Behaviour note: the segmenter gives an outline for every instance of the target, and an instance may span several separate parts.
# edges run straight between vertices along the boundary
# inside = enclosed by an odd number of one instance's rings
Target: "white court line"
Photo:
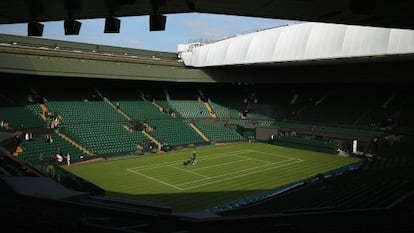
[[[155,181],[162,184],[175,188],[181,191],[210,184],[228,180],[264,171],[297,163],[304,162],[304,160],[292,157],[280,155],[281,154],[274,154],[253,150],[237,150],[239,151],[228,152],[219,154],[211,155],[203,159],[199,159],[199,161],[203,161],[225,156],[234,156],[246,159],[226,163],[215,165],[210,166],[197,169],[193,169],[190,171],[182,169],[172,166],[174,164],[181,163],[181,160],[166,162],[158,164],[150,165],[146,165],[137,167],[129,168],[127,170],[134,173]],[[205,177],[204,179],[200,179],[195,181],[187,182],[178,185],[173,185],[157,179],[153,177],[142,174],[136,170],[144,170],[158,168],[162,167],[167,166],[180,170],[194,174],[200,176]],[[206,176],[192,171],[202,170],[213,167],[245,161],[248,160],[255,160],[268,163],[268,164],[258,166],[251,168],[228,173],[217,176],[211,177]],[[246,157],[240,154],[246,154],[249,153],[258,153],[285,158],[288,159],[274,163],[264,160]],[[185,185],[193,183],[200,182],[233,174],[238,173],[244,172],[260,168],[269,166],[272,165],[271,167],[262,170],[246,173],[239,175],[234,176],[224,179],[217,180],[193,186],[186,188],[181,188],[177,186]],[[293,163],[289,163],[290,161],[294,161]]]
[[[267,163],[271,164],[275,164],[272,162],[270,162],[265,160],[253,158],[251,158],[244,156],[238,155],[234,155],[235,157],[239,157],[240,158],[254,160]]]
[[[276,163],[268,164],[261,165],[245,169],[241,170],[239,170],[232,172],[227,172],[227,173],[216,176],[210,177],[205,179],[201,179],[194,181],[187,182],[179,184],[177,185],[180,186],[193,183],[199,182],[205,180],[209,180],[221,177],[226,176],[233,174],[235,174],[252,170],[273,165],[277,165],[274,167],[278,167],[278,163],[279,164],[285,165],[282,163],[289,162],[289,160],[293,160],[294,159],[290,159],[288,160],[284,160]],[[259,171],[258,171],[256,172],[261,172]],[[246,160],[248,160],[247,158]]]
[[[240,151],[236,151],[219,154],[211,155],[201,159],[197,159],[198,161],[202,161],[214,159],[218,157],[229,156],[235,155],[242,154],[250,153],[252,151],[248,150],[238,150]],[[161,167],[165,165],[171,165],[179,163],[180,165],[182,162],[182,160],[174,160],[176,161],[165,162],[157,164],[154,164],[141,166],[129,168],[127,169],[138,170],[144,170],[148,168],[156,168]]]
[[[293,157],[288,156],[279,154],[280,153],[269,153],[260,151],[252,150],[244,150],[252,153],[258,153],[267,155],[280,157],[288,159],[293,159],[298,160],[302,162],[304,161],[304,160]],[[263,161],[265,161],[264,159]]]
[[[292,157],[284,156],[277,154],[273,154],[252,150],[241,150],[237,151],[229,152],[218,154],[212,155],[202,159],[198,159],[198,161],[204,161],[214,159],[218,157],[229,156],[236,156],[241,154],[254,153],[259,153],[274,156],[290,159],[294,159],[296,160],[303,161],[303,160]],[[182,160],[177,160],[173,161],[156,164],[154,164],[141,166],[129,168],[127,169],[139,170],[143,170],[157,168],[162,167],[165,165],[173,165],[179,163],[181,164]],[[248,158],[251,159],[255,159],[253,158]],[[261,159],[256,159],[259,160]],[[264,161],[266,160],[261,160]],[[265,161],[268,162],[270,161]]]
[[[259,171],[249,172],[251,173],[246,173],[239,175],[234,176],[224,179],[222,179],[205,183],[197,185],[192,186],[187,188],[183,188],[183,190],[186,190],[211,184],[219,182],[221,182],[229,180],[236,178],[242,177],[248,175],[254,174],[257,173],[262,172],[276,168],[283,167],[289,165],[299,163],[304,161],[294,161],[294,162],[290,164],[283,164],[279,166],[273,166]],[[268,166],[267,164],[266,166]]]
[[[292,157],[284,156],[275,155],[278,157],[286,158],[288,160],[284,160],[277,162],[271,162],[266,160],[254,158],[246,157],[248,156],[238,155],[234,155],[235,157],[239,157],[241,158],[254,160],[268,163],[273,164],[277,164],[281,162],[292,160],[296,160],[300,162],[303,162],[304,160]],[[265,153],[257,151],[254,152],[270,155],[273,155],[271,154]]]
[[[206,178],[210,178],[209,176],[203,175],[192,171],[179,168],[175,167],[171,165],[166,165],[169,167],[182,171],[193,174],[199,176]]]
[[[127,170],[129,171],[142,176],[146,178],[150,179],[159,183],[172,187],[181,191],[183,190],[183,189],[179,187],[165,182],[157,179],[150,176],[148,176],[134,170],[128,169]]]
[[[208,169],[214,167],[216,167],[230,164],[237,163],[249,160],[252,160],[248,158],[247,159],[239,160],[230,162],[222,163],[214,165],[201,167],[202,168],[192,169],[192,171],[198,171]]]
[[[137,171],[137,168],[145,168],[143,169],[138,169],[140,170],[144,170],[157,168],[165,166],[169,166],[174,167],[170,165],[172,165],[182,160],[177,161],[167,162],[153,165],[142,166],[138,167],[128,168],[126,170],[142,176],[144,177],[165,185],[175,188],[182,191],[184,189],[179,188],[179,187],[160,180],[155,178],[151,176],[145,175],[140,172]],[[213,155],[215,156],[209,156],[208,158],[199,160],[200,161],[202,161],[224,156],[230,156],[240,154],[249,153],[249,150],[238,150],[240,151],[229,152]],[[205,176],[201,174],[195,173],[193,173],[207,178],[209,176]],[[189,172],[187,170],[179,169],[185,171]],[[177,169],[179,168],[173,167]]]
[[[258,168],[266,167],[272,165],[270,164],[267,164],[258,166],[254,167],[251,167],[247,169],[234,171],[232,172],[227,172],[227,173],[216,176],[208,177],[210,178],[200,179],[195,181],[191,181],[179,184],[177,185],[180,186],[195,183],[203,181],[208,180],[219,178],[221,177],[230,175],[235,173],[239,173],[247,171],[254,170]]]
[[[254,152],[268,155],[272,156],[276,156],[284,158],[293,159],[299,160],[299,161],[303,162],[304,160],[293,157],[281,155],[276,153],[275,154],[269,153],[258,151],[254,151]]]

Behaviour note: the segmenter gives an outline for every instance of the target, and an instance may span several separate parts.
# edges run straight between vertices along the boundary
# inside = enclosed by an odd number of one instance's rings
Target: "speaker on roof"
[[[81,25],[82,23],[73,19],[68,19],[64,21],[64,27],[65,35],[78,35],[80,31]]]
[[[163,31],[165,30],[165,26],[167,17],[163,15],[150,15],[150,31]]]
[[[40,36],[40,38],[43,34],[44,25],[38,22],[35,22],[33,21],[28,23],[28,28],[27,35],[30,36]]]
[[[107,17],[105,20],[105,24],[104,33],[119,33],[120,31],[120,20],[118,18],[112,17]]]

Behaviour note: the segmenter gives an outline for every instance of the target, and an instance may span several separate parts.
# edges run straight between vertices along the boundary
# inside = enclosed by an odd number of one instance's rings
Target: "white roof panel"
[[[242,64],[283,62],[356,57],[382,56],[386,55],[414,53],[414,30],[396,29],[321,23],[303,23],[275,28],[230,38],[220,41],[195,48],[191,51],[180,53],[185,65],[197,67],[231,65]]]

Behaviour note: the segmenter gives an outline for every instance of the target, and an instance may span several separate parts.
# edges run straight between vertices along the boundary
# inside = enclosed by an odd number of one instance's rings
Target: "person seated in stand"
[[[56,160],[60,165],[63,161],[63,156],[59,153],[57,153],[56,156]]]
[[[45,138],[45,142],[50,143],[50,135],[48,134],[46,134],[44,138]]]

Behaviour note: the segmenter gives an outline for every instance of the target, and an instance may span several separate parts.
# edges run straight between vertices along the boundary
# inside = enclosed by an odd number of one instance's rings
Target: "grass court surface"
[[[68,167],[69,171],[90,181],[105,189],[109,196],[121,197],[143,202],[157,203],[169,206],[176,212],[197,211],[236,200],[286,184],[337,168],[358,161],[358,158],[346,158],[333,155],[282,147],[261,143],[243,143],[223,146],[209,147],[197,149],[197,164],[184,166],[183,162],[191,156],[192,150],[189,150],[144,157],[114,161],[110,161],[94,164],[74,166]]]

